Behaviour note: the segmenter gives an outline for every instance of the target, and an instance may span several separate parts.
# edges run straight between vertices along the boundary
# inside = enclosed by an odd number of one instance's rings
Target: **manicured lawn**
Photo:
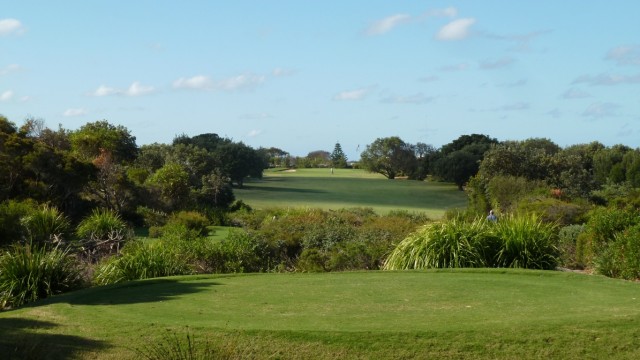
[[[198,346],[216,346],[236,358],[327,359],[343,358],[376,359],[421,358],[450,359],[470,358],[485,359],[613,359],[640,358],[640,284],[594,276],[569,273],[495,269],[398,272],[355,272],[312,274],[258,274],[181,277],[141,281],[109,287],[89,289],[52,298],[21,309],[0,313],[0,346],[11,344],[35,344],[32,353],[42,350],[53,356],[107,359],[138,358],[136,351],[162,341],[170,333],[184,339],[189,332]]]
[[[466,195],[450,183],[413,181],[401,179],[389,180],[378,174],[372,174],[362,170],[344,169],[335,169],[332,176],[330,169],[299,169],[295,171],[266,171],[262,180],[246,181],[244,188],[234,188],[235,197],[255,208],[282,207],[313,207],[325,209],[335,209],[357,207],[369,207],[382,214],[395,210],[404,210],[412,212],[423,212],[432,217],[441,217],[446,209],[466,207],[467,203]]]

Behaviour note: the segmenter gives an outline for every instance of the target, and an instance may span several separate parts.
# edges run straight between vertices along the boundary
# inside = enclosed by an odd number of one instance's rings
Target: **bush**
[[[76,233],[79,238],[86,240],[94,239],[103,240],[107,239],[114,233],[124,233],[127,229],[127,225],[116,212],[104,209],[94,209],[91,215],[88,216],[82,220],[76,229]]]
[[[165,225],[168,219],[168,215],[161,211],[142,206],[139,206],[136,210],[136,212],[143,220],[145,226],[150,227],[159,227]]]
[[[82,269],[74,256],[70,255],[67,250],[62,250],[56,247],[50,250],[40,246],[24,245],[15,245],[0,257],[0,307],[4,308],[8,307],[12,308],[33,301],[79,288],[83,285]]]
[[[616,278],[621,278],[629,280],[635,280],[640,279],[640,225],[635,225],[615,235],[613,241],[609,243],[596,259],[595,262],[597,272],[603,275]]]
[[[20,224],[20,219],[28,215],[37,209],[37,204],[31,200],[19,202],[19,201],[10,200],[0,203],[0,246],[10,245],[27,238],[26,229],[17,225]]]
[[[571,203],[557,199],[548,197],[536,197],[534,198],[525,198],[517,203],[517,212],[523,214],[536,214],[543,222],[554,222],[560,225],[567,225],[579,223],[583,223],[590,206],[586,204],[580,204],[575,202]]]
[[[497,251],[495,247],[496,239],[492,236],[484,219],[478,218],[472,222],[454,220],[429,224],[401,241],[386,260],[384,269],[389,270],[435,268],[483,267],[490,266]]]
[[[171,226],[182,225],[187,229],[194,231],[199,235],[206,235],[207,231],[207,227],[210,223],[206,216],[198,212],[194,211],[182,211],[175,213],[171,214],[168,220],[167,225]]]
[[[511,267],[541,269],[553,269],[557,262],[557,255],[555,226],[541,221],[535,215],[525,217],[506,217],[495,223],[488,222],[483,218],[477,218],[472,222],[456,219],[427,225],[401,241],[386,260],[383,267],[387,270],[437,268],[480,267]]]
[[[580,269],[584,268],[584,265],[580,259],[579,250],[579,237],[585,230],[585,225],[579,225],[575,224],[566,226],[560,229],[558,233],[558,241],[559,265],[571,269]]]
[[[25,228],[28,235],[28,240],[33,244],[41,244],[57,242],[61,241],[67,234],[70,228],[70,221],[56,208],[45,205],[21,218],[20,224]]]
[[[500,239],[501,245],[496,264],[497,267],[521,268],[536,269],[555,269],[558,259],[556,225],[544,222],[534,215],[527,216],[518,216],[506,217],[497,222],[494,227],[494,233]]]
[[[165,246],[161,243],[145,243],[137,241],[128,243],[123,249],[121,255],[108,258],[101,262],[97,267],[94,274],[94,283],[98,285],[103,285],[141,279],[188,274],[193,273],[188,263],[176,248]]]

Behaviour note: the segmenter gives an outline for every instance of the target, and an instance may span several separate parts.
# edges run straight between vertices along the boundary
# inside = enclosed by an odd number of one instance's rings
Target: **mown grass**
[[[560,359],[609,358],[627,359],[640,357],[640,305],[640,285],[636,283],[571,273],[501,269],[464,269],[399,272],[351,272],[320,274],[263,274],[180,277],[141,281],[80,291],[51,298],[20,309],[0,313],[0,348],[11,355],[11,344],[39,344],[60,358],[72,357],[106,359],[138,358],[140,349],[167,338],[167,332],[181,336],[187,334],[217,347],[230,358],[333,359],[405,359],[422,358],[455,359],[466,358],[489,359],[556,358]]]
[[[246,181],[244,188],[233,189],[236,198],[255,208],[286,207],[312,207],[326,210],[357,207],[369,207],[382,214],[397,210],[404,210],[412,212],[423,212],[432,217],[441,217],[447,209],[465,207],[467,203],[466,195],[454,185],[447,183],[414,181],[401,179],[389,180],[378,174],[372,174],[363,170],[345,169],[335,169],[332,176],[330,169],[298,169],[294,171],[266,171],[262,180]]]

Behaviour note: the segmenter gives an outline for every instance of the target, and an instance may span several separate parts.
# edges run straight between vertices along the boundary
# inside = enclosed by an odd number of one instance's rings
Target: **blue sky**
[[[365,146],[379,137],[399,136],[408,143],[422,142],[439,147],[464,134],[481,133],[503,140],[521,140],[532,137],[546,137],[563,146],[596,141],[640,147],[640,1],[529,0],[509,1],[478,0],[458,1],[257,1],[4,1],[0,9],[0,113],[19,124],[27,117],[42,118],[50,128],[76,129],[86,123],[103,119],[128,128],[141,145],[155,142],[168,143],[178,134],[194,135],[213,132],[256,147],[277,147],[301,157],[314,150],[331,150],[339,141],[350,160],[356,160]]]

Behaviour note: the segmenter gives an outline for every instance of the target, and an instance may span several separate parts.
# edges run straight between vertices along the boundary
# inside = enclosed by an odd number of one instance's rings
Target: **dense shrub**
[[[25,229],[20,224],[20,220],[37,209],[37,205],[33,200],[25,201],[18,201],[11,200],[0,203],[0,246],[10,245],[26,238],[27,236]]]
[[[595,260],[596,270],[601,274],[611,277],[627,279],[631,280],[640,279],[640,225],[635,225],[615,235],[613,241],[606,245],[603,251],[599,254]]]
[[[168,219],[168,215],[164,212],[159,210],[152,209],[144,206],[139,206],[136,210],[136,212],[143,220],[145,226],[150,227],[159,227],[165,225]]]
[[[584,222],[587,214],[591,207],[587,203],[573,202],[568,202],[558,199],[550,197],[526,197],[521,200],[515,205],[517,209],[517,213],[524,214],[536,214],[543,222],[554,222],[562,226]]]
[[[120,255],[107,258],[97,265],[94,275],[94,283],[98,285],[103,285],[133,280],[184,274],[190,274],[192,271],[188,263],[175,248],[167,246],[163,246],[162,243],[147,243],[137,241],[133,242],[129,242],[122,250]]]
[[[206,227],[210,224],[210,222],[205,215],[195,211],[180,211],[170,215],[166,225],[170,225],[168,226],[182,225],[189,230],[193,230],[199,235],[206,235],[207,229]]]
[[[581,269],[585,266],[580,259],[578,246],[580,236],[585,230],[585,225],[579,224],[575,224],[573,225],[568,225],[561,228],[558,233],[558,239],[559,265],[571,269]]]
[[[76,289],[83,285],[82,270],[76,258],[67,251],[58,248],[48,249],[40,246],[24,245],[14,245],[0,257],[0,308],[15,307],[33,301]]]

